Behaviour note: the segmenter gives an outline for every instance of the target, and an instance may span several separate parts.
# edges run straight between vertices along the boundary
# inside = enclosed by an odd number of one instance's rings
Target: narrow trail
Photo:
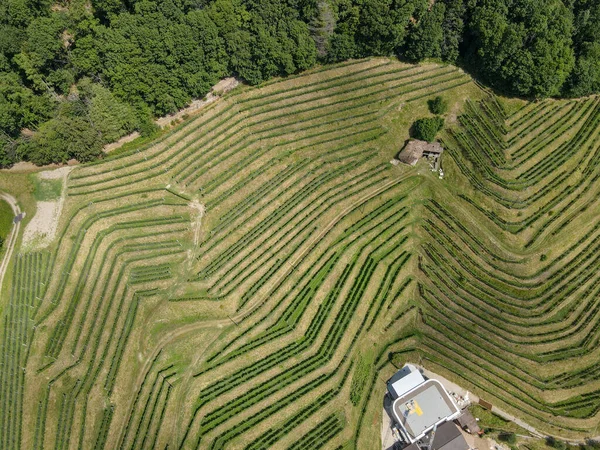
[[[14,223],[13,221],[13,226],[5,243],[6,247],[6,251],[3,259],[0,264],[0,295],[2,291],[3,281],[18,237],[21,224],[20,222]],[[19,215],[21,212],[19,205],[14,197],[4,192],[0,192],[0,197],[8,203],[11,207],[15,216]]]

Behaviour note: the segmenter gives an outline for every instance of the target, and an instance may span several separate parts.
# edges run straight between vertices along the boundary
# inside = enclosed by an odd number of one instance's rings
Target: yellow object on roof
[[[417,402],[414,400],[412,400],[406,404],[406,408],[408,416],[409,415],[415,413],[419,416],[420,416],[424,413],[423,412],[421,408]]]
[[[420,416],[424,413],[423,412],[418,403],[415,400],[414,405],[415,403],[415,408],[414,410],[417,415]]]

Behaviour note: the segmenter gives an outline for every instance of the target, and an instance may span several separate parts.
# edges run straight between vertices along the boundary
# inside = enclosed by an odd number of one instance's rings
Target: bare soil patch
[[[109,153],[121,147],[125,144],[130,142],[140,137],[140,133],[136,131],[132,133],[123,137],[117,141],[106,145],[102,148],[105,153]]]
[[[155,123],[162,128],[170,125],[172,121],[176,121],[181,119],[185,116],[193,113],[207,105],[216,101],[219,97],[233,89],[239,85],[239,81],[232,77],[222,80],[214,86],[204,99],[199,99],[192,101],[190,105],[174,114],[162,117],[156,120]]]
[[[62,191],[61,195],[58,199],[50,201],[38,201],[35,215],[27,225],[24,231],[22,244],[22,248],[29,250],[45,248],[53,241],[57,231],[58,225],[64,202],[67,177],[72,168],[67,166],[54,170],[41,172],[37,175],[40,179],[51,180],[62,179]]]

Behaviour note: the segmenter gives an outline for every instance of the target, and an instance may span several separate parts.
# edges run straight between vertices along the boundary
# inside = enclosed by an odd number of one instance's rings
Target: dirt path
[[[103,151],[106,153],[110,153],[112,151],[121,147],[125,144],[134,140],[140,137],[140,133],[136,131],[132,133],[123,137],[117,141],[107,144],[103,147]]]
[[[205,206],[201,204],[198,200],[193,200],[190,204],[191,208],[198,211],[193,220],[192,225],[194,232],[193,242],[194,248],[197,248],[199,244],[202,218],[205,213]]]
[[[162,128],[169,127],[174,120],[176,122],[182,119],[187,115],[191,114],[216,101],[223,95],[239,85],[239,81],[233,77],[229,77],[222,80],[210,89],[212,90],[206,95],[204,99],[198,99],[194,100],[186,107],[173,114],[157,118],[154,123]],[[109,153],[140,137],[140,133],[137,131],[123,137],[115,142],[107,144],[102,148],[105,153]]]
[[[0,294],[2,291],[3,280],[15,246],[18,237],[21,224],[20,221],[15,224],[13,221],[13,227],[8,237],[5,242],[6,251],[3,259],[0,265]],[[15,216],[19,215],[21,212],[19,205],[14,197],[6,193],[0,192],[0,197],[8,203],[11,207]]]
[[[176,121],[183,118],[186,115],[193,113],[207,105],[216,101],[223,95],[239,85],[239,81],[233,77],[229,77],[222,80],[210,89],[211,90],[204,99],[198,99],[191,102],[189,106],[180,110],[174,114],[161,117],[155,120],[155,122],[160,128],[170,125],[172,121]]]

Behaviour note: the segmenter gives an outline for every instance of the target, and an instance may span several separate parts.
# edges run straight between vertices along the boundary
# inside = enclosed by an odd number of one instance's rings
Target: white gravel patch
[[[22,243],[21,245],[24,250],[37,250],[45,248],[52,243],[55,237],[64,203],[67,177],[73,167],[63,167],[58,169],[49,171],[44,171],[37,174],[41,179],[54,180],[62,178],[62,191],[61,195],[58,199],[50,201],[38,201],[35,214],[24,230]]]
[[[38,173],[38,176],[42,179],[54,180],[55,179],[63,179],[63,182],[66,182],[66,178],[69,173],[74,167],[65,166],[54,170],[43,171]]]
[[[24,231],[22,246],[32,250],[44,248],[48,246],[52,241],[56,234],[59,219],[62,208],[62,201],[59,200],[55,201],[48,201],[38,202],[36,212],[33,218],[27,225]]]

